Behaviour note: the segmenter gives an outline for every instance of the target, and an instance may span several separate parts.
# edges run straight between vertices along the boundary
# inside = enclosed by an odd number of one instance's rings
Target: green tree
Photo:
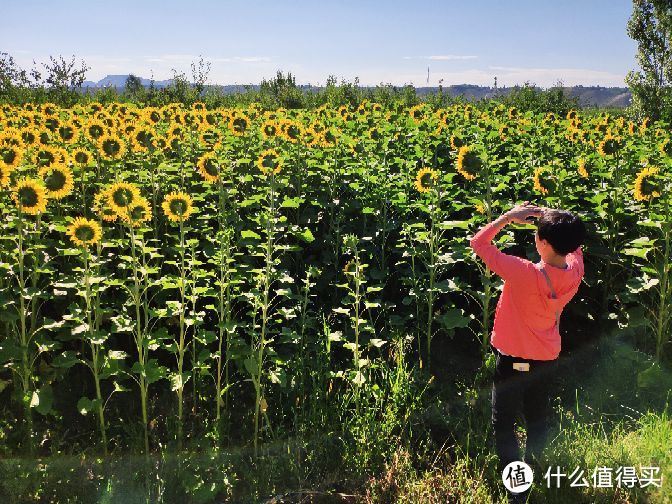
[[[138,97],[144,90],[141,78],[133,74],[129,74],[125,82],[125,89],[126,93],[134,97]]]
[[[670,119],[672,110],[672,92],[670,86],[672,78],[672,56],[670,44],[672,37],[672,0],[633,0],[633,13],[627,24],[627,34],[638,43],[638,51],[636,59],[642,71],[630,71],[626,77],[626,82],[630,89],[633,97],[632,106],[632,111],[638,116],[646,115],[653,119]]]

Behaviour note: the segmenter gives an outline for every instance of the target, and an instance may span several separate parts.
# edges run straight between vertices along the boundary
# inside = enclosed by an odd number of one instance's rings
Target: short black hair
[[[581,219],[576,215],[566,210],[554,209],[546,209],[542,214],[537,221],[537,230],[539,238],[547,240],[557,254],[564,256],[575,250],[584,243],[586,232],[585,226]]]

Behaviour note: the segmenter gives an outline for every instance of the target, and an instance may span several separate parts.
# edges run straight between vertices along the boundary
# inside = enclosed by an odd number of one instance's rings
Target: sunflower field
[[[469,249],[469,238],[479,228],[521,200],[577,212],[587,225],[586,276],[576,299],[565,310],[563,333],[580,324],[624,333],[659,362],[669,361],[672,325],[671,228],[672,142],[668,124],[571,111],[564,117],[520,112],[495,103],[435,109],[427,104],[386,108],[376,103],[314,109],[208,108],[202,103],[153,107],[94,102],[65,109],[49,103],[0,107],[0,396],[3,400],[3,454],[46,454],[54,437],[70,447],[70,453],[176,453],[247,445],[256,458],[282,436],[310,437],[326,430],[346,431],[353,441],[340,456],[365,466],[376,463],[376,440],[410,438],[422,392],[431,385],[437,352],[446,352],[458,341],[471,346],[486,372],[493,368],[488,338],[501,282]],[[499,249],[536,260],[528,225],[505,228],[497,238]]]

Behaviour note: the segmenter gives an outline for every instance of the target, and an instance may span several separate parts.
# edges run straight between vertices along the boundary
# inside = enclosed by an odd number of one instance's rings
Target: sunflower
[[[573,120],[578,118],[578,112],[574,109],[570,109],[572,110],[569,110],[566,116],[566,119],[569,120]]]
[[[32,160],[35,165],[39,167],[49,167],[55,164],[63,164],[67,165],[69,161],[69,156],[66,150],[57,147],[43,146],[33,152],[33,158]]]
[[[223,138],[222,132],[218,129],[214,127],[208,126],[201,131],[199,136],[201,143],[206,146],[212,149],[216,149],[221,145]]]
[[[153,124],[158,124],[162,119],[161,112],[160,114],[159,110],[153,107],[147,107],[142,111],[142,115],[145,120]]]
[[[118,160],[126,153],[126,147],[123,141],[118,136],[110,134],[102,134],[97,140],[97,144],[98,150],[102,158],[108,160]]]
[[[107,129],[106,125],[102,121],[94,119],[91,119],[86,125],[84,129],[84,133],[90,140],[95,141],[104,134],[106,133]]]
[[[672,157],[672,142],[667,138],[659,145],[659,149],[662,154],[667,157]]]
[[[142,126],[135,129],[130,136],[131,140],[132,149],[134,153],[145,153],[156,148],[153,132],[149,128]]]
[[[26,178],[18,182],[14,188],[12,196],[16,204],[23,213],[34,215],[46,211],[47,198],[46,191],[40,181],[35,179]]]
[[[236,115],[231,117],[229,121],[229,128],[235,136],[243,136],[245,133],[249,126],[249,120],[246,115],[240,113]]]
[[[9,185],[10,180],[10,176],[12,172],[12,168],[1,161],[0,162],[0,187],[5,187]]]
[[[30,147],[34,145],[38,142],[39,137],[37,129],[33,127],[27,127],[21,131],[21,137],[24,147]]]
[[[50,132],[55,133],[58,128],[59,128],[61,123],[57,117],[49,117],[45,119],[44,123],[44,127],[46,127]]]
[[[483,214],[485,213],[485,209],[484,205],[480,202],[479,202],[475,204],[475,209],[478,213]]]
[[[636,125],[634,122],[630,121],[628,123],[628,133],[630,136],[634,136],[636,131]]]
[[[262,123],[260,130],[264,139],[274,138],[279,132],[279,126],[274,120],[268,119]]]
[[[514,119],[518,117],[519,113],[517,108],[516,107],[512,107],[508,109],[508,114],[507,114],[509,119]]]
[[[604,156],[608,156],[613,155],[622,147],[621,142],[619,138],[617,138],[608,133],[600,143],[597,149],[600,155]]]
[[[341,118],[342,118],[345,120],[349,115],[349,110],[347,106],[343,105],[339,107],[337,111]]]
[[[450,139],[450,144],[453,149],[458,150],[465,145],[464,141],[460,136],[456,135],[452,135]]]
[[[311,148],[315,147],[319,145],[321,141],[321,135],[316,131],[312,125],[306,129],[303,138],[304,142],[307,147]]]
[[[482,162],[477,153],[470,147],[465,145],[459,148],[456,166],[458,172],[468,180],[472,180],[476,178],[476,173],[478,173],[482,166]]]
[[[277,174],[281,171],[282,167],[282,163],[279,157],[278,152],[274,149],[265,149],[259,156],[257,160],[257,165],[261,172],[266,175],[271,174]]]
[[[70,239],[76,246],[85,247],[99,242],[102,234],[102,230],[100,224],[93,220],[77,216],[67,228],[66,233],[70,238]]]
[[[215,182],[219,179],[221,170],[220,168],[220,164],[214,152],[209,152],[202,155],[197,162],[197,168],[200,175],[208,182]]]
[[[549,190],[544,184],[551,181],[547,180],[542,180],[542,174],[543,174],[549,171],[547,167],[541,167],[535,168],[534,177],[534,189],[544,194],[548,194]]]
[[[53,165],[48,167],[46,166],[39,169],[38,174],[44,182],[48,198],[59,200],[71,193],[74,186],[73,175],[71,170],[65,165]]]
[[[586,168],[586,164],[587,164],[585,159],[582,158],[578,160],[578,166],[577,170],[580,175],[584,178],[589,178],[589,174]]]
[[[643,135],[646,132],[650,125],[651,121],[649,117],[645,117],[642,121],[642,122],[639,129],[641,134]]]
[[[186,221],[193,211],[192,199],[188,194],[180,192],[172,192],[163,200],[162,207],[164,212],[171,222]]]
[[[438,180],[438,174],[436,171],[429,168],[422,168],[417,174],[415,182],[415,186],[420,193],[424,193],[430,191],[431,188],[434,187]]]
[[[148,202],[144,197],[140,197],[128,205],[123,212],[118,215],[120,219],[134,227],[138,227],[143,223],[148,222],[152,217],[152,212]]]
[[[45,116],[51,116],[56,114],[58,110],[58,108],[54,103],[48,102],[46,102],[38,106],[38,110],[42,112]]]
[[[66,143],[71,143],[77,140],[79,133],[79,129],[71,122],[65,122],[56,129],[56,132],[61,140]]]
[[[109,189],[98,192],[94,197],[93,208],[94,212],[98,214],[103,221],[110,222],[114,222],[118,219],[118,215],[109,207],[108,200],[108,195]]]
[[[345,265],[343,269],[344,274],[345,274],[349,281],[357,274],[357,264],[354,259],[349,261],[345,264]]]
[[[137,202],[141,198],[139,189],[133,184],[125,182],[114,183],[106,192],[108,207],[119,216],[123,216],[129,208]]]
[[[321,134],[321,143],[322,147],[326,148],[335,147],[338,143],[338,138],[333,131],[329,129],[325,129]]]
[[[654,167],[644,167],[638,174],[634,183],[634,196],[637,201],[648,201],[655,197],[659,197],[661,193],[651,188],[651,184],[647,184],[647,178],[652,177],[659,172],[659,169]],[[645,183],[647,187],[645,191]]]
[[[71,153],[71,157],[73,161],[77,164],[81,166],[87,166],[91,158],[91,153],[87,149],[81,148],[77,148]]]
[[[501,140],[504,141],[506,140],[509,134],[509,127],[507,124],[503,124],[499,127],[498,132]]]
[[[304,133],[304,129],[302,125],[296,121],[288,120],[282,120],[280,123],[280,127],[282,134],[284,138],[292,143],[296,143],[300,140]]]
[[[21,162],[23,158],[24,152],[23,148],[20,146],[9,144],[4,145],[0,146],[0,162],[3,162],[4,164],[13,168],[18,167]]]
[[[425,109],[422,104],[418,104],[418,105],[411,107],[408,112],[410,117],[416,125],[420,124],[424,121],[425,117]]]

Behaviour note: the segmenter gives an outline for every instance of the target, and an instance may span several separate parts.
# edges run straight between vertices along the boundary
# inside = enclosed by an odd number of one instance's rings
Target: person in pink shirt
[[[563,308],[576,294],[584,274],[582,247],[586,233],[585,226],[579,217],[565,210],[541,208],[526,202],[511,209],[479,230],[470,240],[470,246],[489,268],[504,280],[503,290],[497,304],[490,342],[496,357],[495,374],[492,389],[492,419],[500,472],[511,462],[521,460],[513,423],[521,408],[526,422],[527,437],[524,461],[538,470],[547,432],[549,389],[557,371],[557,360],[561,350],[559,323]],[[504,225],[512,223],[529,224],[536,219],[535,246],[542,260],[536,263],[501,251],[491,242]]]

